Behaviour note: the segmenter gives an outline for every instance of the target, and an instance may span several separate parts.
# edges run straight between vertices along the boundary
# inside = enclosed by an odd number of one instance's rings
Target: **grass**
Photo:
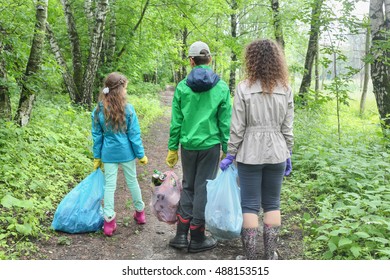
[[[58,204],[66,194],[92,171],[93,163],[91,129],[91,112],[71,104],[66,96],[57,94],[40,94],[35,103],[31,122],[25,127],[18,127],[12,122],[0,122],[0,259],[17,259],[25,257],[34,250],[34,245],[30,240],[34,238],[47,238],[51,233],[49,226],[55,210]],[[156,95],[151,93],[146,97],[129,96],[129,99],[134,106],[139,118],[142,134],[146,133],[151,123],[163,113]]]
[[[352,93],[350,97],[350,106],[342,105],[340,115],[341,136],[339,140],[335,102],[330,102],[314,108],[297,110],[294,124],[295,142],[293,154],[293,176],[286,182],[283,198],[286,202],[286,212],[301,210],[301,224],[304,234],[305,258],[310,259],[390,259],[389,245],[390,235],[389,211],[390,207],[390,193],[387,187],[390,177],[390,154],[387,148],[388,140],[384,139],[379,123],[378,113],[373,95],[368,96],[365,113],[359,117],[359,93]]]

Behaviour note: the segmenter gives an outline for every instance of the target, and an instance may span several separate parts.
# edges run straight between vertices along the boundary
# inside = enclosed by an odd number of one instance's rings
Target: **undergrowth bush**
[[[92,163],[91,112],[70,104],[68,98],[62,95],[49,95],[43,94],[38,97],[34,107],[32,119],[28,126],[21,128],[17,126],[12,122],[0,122],[0,259],[16,259],[27,256],[34,248],[29,239],[47,237],[50,233],[49,227],[55,210],[58,204],[66,194],[92,171]],[[139,118],[142,134],[147,133],[148,126],[163,113],[156,96],[148,94],[148,99],[140,97],[129,97],[130,101],[134,106]]]
[[[379,124],[377,112],[370,108],[361,119],[357,113],[358,104],[354,104],[350,107],[344,106],[342,109],[340,142],[337,131],[337,122],[334,111],[334,104],[329,103],[313,110],[297,110],[294,127],[295,141],[293,156],[293,176],[287,181],[285,198],[289,211],[302,211],[302,223],[304,235],[305,253],[305,258],[312,259],[390,259],[390,191],[389,187],[390,177],[390,152],[387,148],[389,143],[383,137]]]

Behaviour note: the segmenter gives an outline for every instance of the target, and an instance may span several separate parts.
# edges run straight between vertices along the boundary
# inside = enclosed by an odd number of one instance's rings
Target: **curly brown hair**
[[[127,102],[126,91],[128,80],[123,74],[117,72],[113,72],[108,75],[105,80],[102,88],[99,95],[99,103],[102,102],[104,109],[104,114],[107,127],[108,126],[115,132],[121,131],[122,132],[126,131],[127,127],[125,119],[125,109]],[[95,117],[96,122],[99,111],[99,106],[97,106]],[[108,88],[108,94],[103,92]]]
[[[248,78],[250,86],[259,80],[264,91],[271,94],[278,83],[288,88],[288,70],[284,54],[280,46],[274,41],[267,39],[252,41],[246,48],[245,57],[245,68],[247,77]]]

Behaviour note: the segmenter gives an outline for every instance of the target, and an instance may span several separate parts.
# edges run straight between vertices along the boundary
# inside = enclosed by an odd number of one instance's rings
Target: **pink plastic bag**
[[[159,221],[165,222],[169,224],[174,224],[176,221],[176,213],[178,206],[182,189],[181,182],[176,174],[172,171],[163,172],[166,176],[163,183],[159,186],[154,186],[154,190],[152,191],[152,195],[150,205],[152,213],[156,216]]]

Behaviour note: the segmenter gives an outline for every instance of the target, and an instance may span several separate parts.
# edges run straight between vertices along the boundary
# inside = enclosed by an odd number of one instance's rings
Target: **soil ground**
[[[119,170],[117,188],[115,196],[115,206],[117,214],[117,230],[112,237],[105,237],[102,232],[83,234],[69,234],[56,231],[49,239],[35,241],[38,248],[37,253],[28,257],[30,259],[55,260],[232,260],[242,253],[241,240],[237,239],[226,241],[220,241],[215,249],[209,251],[197,253],[188,253],[185,249],[179,250],[172,248],[168,245],[169,239],[175,235],[176,226],[161,222],[151,213],[149,205],[151,196],[151,176],[154,169],[166,172],[167,168],[165,162],[169,132],[169,127],[173,89],[168,87],[161,94],[161,105],[164,109],[165,114],[153,124],[147,135],[142,135],[146,154],[149,160],[149,164],[145,166],[137,166],[137,173],[145,204],[147,223],[143,225],[137,225],[132,216],[134,211],[132,206],[130,193],[126,186],[122,170]],[[294,224],[294,216],[289,217],[283,217],[283,224],[288,226],[282,232],[278,251],[281,259],[303,259],[302,233],[299,226]],[[262,235],[260,231],[258,242],[258,254],[260,259],[263,254]],[[180,160],[173,170],[181,178],[181,165]]]

